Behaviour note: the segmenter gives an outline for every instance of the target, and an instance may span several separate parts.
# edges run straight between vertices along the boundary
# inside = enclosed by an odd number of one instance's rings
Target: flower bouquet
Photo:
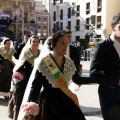
[[[0,65],[0,73],[2,71],[3,67],[4,66]]]
[[[12,75],[13,81],[14,79],[14,83],[17,83],[21,81],[21,79],[22,81],[24,77],[20,72],[16,72]]]
[[[39,105],[34,102],[28,102],[26,103],[21,106],[21,108],[25,114],[25,120],[29,120],[31,117],[36,116],[38,115],[40,110],[39,109]]]
[[[17,88],[19,88],[18,83],[24,79],[23,73],[22,75],[20,72],[15,72],[12,76],[14,86]]]

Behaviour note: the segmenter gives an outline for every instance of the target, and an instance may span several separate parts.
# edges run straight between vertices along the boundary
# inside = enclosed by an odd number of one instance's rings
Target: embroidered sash
[[[30,61],[30,62],[34,67],[34,62],[35,56],[29,51],[28,50],[27,55]]]
[[[71,93],[73,92],[69,90],[67,85],[66,82],[64,75],[59,69],[57,65],[56,64],[49,55],[47,56],[44,58],[43,57],[43,61],[51,73],[55,79],[55,80],[57,83],[57,84],[62,91],[70,98],[74,101],[74,102],[79,108],[79,104],[77,96],[73,93]]]
[[[2,50],[3,54],[3,56],[7,59],[14,65],[16,64],[12,61],[11,57],[13,57],[7,52],[9,51],[6,51],[4,47],[1,47],[0,49]]]

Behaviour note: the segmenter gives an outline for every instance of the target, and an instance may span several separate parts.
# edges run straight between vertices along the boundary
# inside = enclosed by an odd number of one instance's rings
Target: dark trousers
[[[109,87],[111,88],[104,86],[100,86],[99,89],[99,97],[100,103],[102,114],[104,120],[120,120],[120,88]]]

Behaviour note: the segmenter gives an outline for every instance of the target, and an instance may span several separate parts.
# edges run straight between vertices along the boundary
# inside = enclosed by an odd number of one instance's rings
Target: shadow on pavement
[[[0,106],[8,106],[8,99],[0,98]]]
[[[99,108],[87,107],[81,106],[81,108],[85,116],[97,116],[101,117],[102,116],[98,116],[101,115],[101,109]]]

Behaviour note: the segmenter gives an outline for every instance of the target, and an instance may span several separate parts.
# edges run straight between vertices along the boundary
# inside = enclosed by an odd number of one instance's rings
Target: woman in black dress
[[[9,95],[10,90],[11,82],[13,72],[12,72],[13,70],[14,64],[15,66],[14,61],[15,63],[14,55],[16,51],[15,50],[13,47],[12,42],[9,38],[5,38],[2,42],[0,46],[0,68],[1,66],[0,71],[0,96],[5,96],[6,99],[10,94]]]
[[[66,56],[65,56],[68,44],[66,38],[64,34],[58,32],[53,35],[53,38],[47,40],[43,46],[42,49],[39,59],[40,60],[36,62],[39,62],[35,77],[32,83],[32,85],[28,99],[28,101],[36,102],[37,100],[42,87],[43,85],[43,90],[41,93],[39,107],[40,105],[40,110],[39,114],[36,118],[36,120],[85,120],[85,118],[80,108],[78,101],[77,96],[68,89],[68,86],[71,80],[72,80],[72,76],[75,74],[76,68],[72,60]],[[53,49],[53,51],[51,53],[50,51],[45,54],[45,50],[47,50],[47,46],[49,49]],[[46,49],[44,49],[44,46],[46,46]]]
[[[17,83],[17,87],[18,86],[16,89],[15,96],[15,110],[13,120],[17,120],[17,118],[21,104],[24,94],[29,78],[33,69],[34,64],[34,60],[39,56],[40,52],[40,47],[39,49],[40,41],[40,40],[38,36],[34,36],[30,37],[27,43],[24,47],[21,53],[16,66],[14,67],[13,72],[16,73],[14,72],[19,72],[23,74],[24,78],[24,79]],[[16,82],[18,82],[13,79],[13,82],[14,86],[12,86],[11,91],[14,91],[14,89],[13,89],[15,85]]]

